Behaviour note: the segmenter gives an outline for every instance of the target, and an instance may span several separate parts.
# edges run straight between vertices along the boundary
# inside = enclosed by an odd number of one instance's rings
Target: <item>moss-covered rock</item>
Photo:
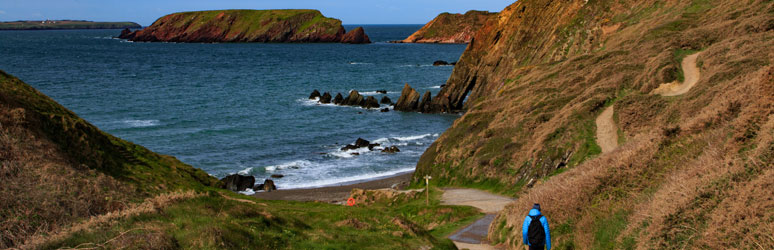
[[[497,13],[482,11],[472,11],[461,14],[442,13],[419,30],[407,38],[399,42],[408,43],[469,43],[477,31],[487,22],[496,18]]]

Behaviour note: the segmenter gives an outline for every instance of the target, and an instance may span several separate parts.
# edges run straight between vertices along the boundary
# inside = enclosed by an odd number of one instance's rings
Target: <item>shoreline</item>
[[[389,188],[396,184],[398,185],[398,189],[402,189],[408,186],[414,171],[412,171],[389,176],[383,178],[367,180],[362,182],[341,185],[312,188],[277,190],[270,192],[260,192],[250,195],[259,199],[272,200],[303,201],[316,201],[329,203],[344,204],[349,196],[352,189],[356,188],[363,189],[376,189]]]

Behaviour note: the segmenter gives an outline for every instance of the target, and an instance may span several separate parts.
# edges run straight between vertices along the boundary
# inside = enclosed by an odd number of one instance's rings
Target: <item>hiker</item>
[[[550,232],[547,219],[541,213],[540,205],[536,202],[526,217],[523,224],[522,229],[523,241],[525,245],[528,245],[530,250],[544,249],[544,245],[547,250],[551,250]]]

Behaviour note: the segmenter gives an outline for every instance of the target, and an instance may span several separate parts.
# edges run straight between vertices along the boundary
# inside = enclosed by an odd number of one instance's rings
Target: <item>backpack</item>
[[[530,216],[532,219],[528,227],[528,241],[530,244],[530,246],[541,246],[545,245],[545,232],[540,219],[543,215],[539,215],[535,216]]]

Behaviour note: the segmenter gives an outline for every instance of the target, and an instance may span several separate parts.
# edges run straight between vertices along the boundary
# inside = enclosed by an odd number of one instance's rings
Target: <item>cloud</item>
[[[0,10],[0,15],[6,14],[6,12],[2,10]]]

